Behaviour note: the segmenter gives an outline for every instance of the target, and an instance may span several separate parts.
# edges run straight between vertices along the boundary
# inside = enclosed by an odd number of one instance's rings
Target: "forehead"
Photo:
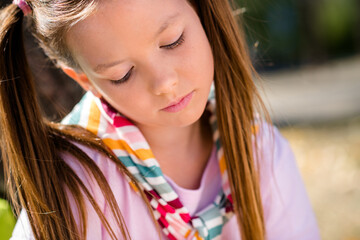
[[[167,23],[171,24],[171,22],[182,16],[188,4],[186,0],[107,0],[100,2],[95,12],[91,15],[71,28],[66,37],[68,46],[78,61],[84,61],[91,66],[95,66],[97,62],[107,62],[116,55],[126,56],[135,46],[144,43],[144,39],[153,41],[152,37]]]

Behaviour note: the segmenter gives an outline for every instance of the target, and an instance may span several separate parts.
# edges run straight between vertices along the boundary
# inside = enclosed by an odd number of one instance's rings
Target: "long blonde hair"
[[[83,195],[87,196],[113,240],[117,238],[104,215],[85,186],[75,173],[61,158],[59,153],[67,152],[73,155],[98,182],[109,205],[124,239],[130,238],[118,205],[104,176],[94,162],[71,142],[78,142],[95,149],[106,155],[119,166],[123,173],[127,175],[137,184],[131,175],[126,169],[97,137],[78,127],[71,127],[49,122],[43,119],[40,113],[34,89],[32,77],[26,60],[22,32],[23,13],[13,4],[0,11],[0,48],[3,52],[0,58],[0,116],[1,146],[5,172],[11,197],[18,210],[22,208],[26,208],[35,239],[84,239],[86,235],[86,216]],[[197,11],[210,43],[214,55],[215,73],[214,77],[216,93],[218,123],[228,171],[235,211],[242,239],[257,239],[261,240],[265,238],[265,226],[259,184],[259,174],[255,166],[256,147],[254,152],[252,127],[256,111],[264,108],[255,86],[252,77],[255,72],[251,64],[242,32],[232,14],[232,7],[227,0],[193,0],[189,1]],[[69,28],[92,13],[96,7],[98,0],[66,0],[48,1],[32,0],[28,2],[33,7],[33,15],[29,20],[32,24],[34,33],[43,49],[52,60],[77,69],[78,65],[71,55],[64,41],[64,35]],[[79,209],[81,224],[78,231],[65,189],[69,189]],[[147,198],[143,196],[144,201],[151,211]]]

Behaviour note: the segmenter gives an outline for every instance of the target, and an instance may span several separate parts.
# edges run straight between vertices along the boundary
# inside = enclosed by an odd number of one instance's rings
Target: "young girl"
[[[1,85],[1,147],[11,196],[18,209],[22,209],[12,239],[278,239],[319,239],[316,222],[289,146],[276,129],[259,117],[262,105],[252,79],[254,72],[240,31],[233,16],[231,7],[227,0],[58,0],[54,1],[30,0],[18,0],[1,11],[0,48],[2,52],[0,63]],[[49,57],[88,92],[61,124],[42,120],[33,87],[33,82],[24,52],[22,30],[24,15],[31,24],[33,33]],[[215,97],[211,92],[213,82]]]

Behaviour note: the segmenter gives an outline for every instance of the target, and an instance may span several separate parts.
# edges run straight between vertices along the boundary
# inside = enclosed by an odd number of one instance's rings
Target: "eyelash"
[[[173,49],[179,46],[185,41],[184,36],[184,34],[182,33],[178,40],[177,39],[174,43],[168,44],[170,45],[161,46],[161,48],[169,49]],[[130,78],[131,74],[132,71],[134,67],[132,67],[126,75],[122,78],[118,80],[111,80],[111,83],[116,85],[124,83]]]
[[[182,33],[178,40],[177,39],[174,43],[167,45],[161,47],[161,48],[172,49],[173,49],[181,45],[184,41],[184,34]]]
[[[132,71],[134,67],[132,67],[127,73],[124,77],[118,80],[111,80],[111,83],[116,85],[124,83],[130,78],[131,74]]]

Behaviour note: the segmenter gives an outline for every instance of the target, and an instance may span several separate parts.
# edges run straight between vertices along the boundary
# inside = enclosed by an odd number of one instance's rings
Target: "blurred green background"
[[[256,81],[274,123],[289,141],[293,149],[319,224],[322,239],[336,239],[351,240],[360,239],[360,103],[360,0],[236,0],[239,8],[233,13],[239,13],[245,24],[246,34],[252,60],[261,77]],[[48,61],[27,31],[26,47],[31,67],[37,82],[37,88],[44,115],[51,120],[60,120],[80,98],[83,93],[81,89]],[[0,239],[4,239],[1,234],[10,231],[14,223],[8,207],[5,203],[0,201]],[[6,189],[1,170],[0,177],[0,198],[6,198]],[[11,1],[1,0],[0,7]],[[6,215],[6,221],[1,218]]]
[[[305,0],[236,0],[239,6],[245,8],[245,12],[243,16],[246,26],[248,41],[251,48],[254,61],[259,70],[276,70],[280,68],[296,67],[303,64],[322,63],[328,60],[343,57],[350,56],[360,51],[360,1],[356,0],[317,0],[317,1]]]
[[[6,200],[2,199],[0,199],[0,239],[9,239],[11,236],[12,230],[15,224],[15,217],[13,216],[11,208],[9,204]]]

